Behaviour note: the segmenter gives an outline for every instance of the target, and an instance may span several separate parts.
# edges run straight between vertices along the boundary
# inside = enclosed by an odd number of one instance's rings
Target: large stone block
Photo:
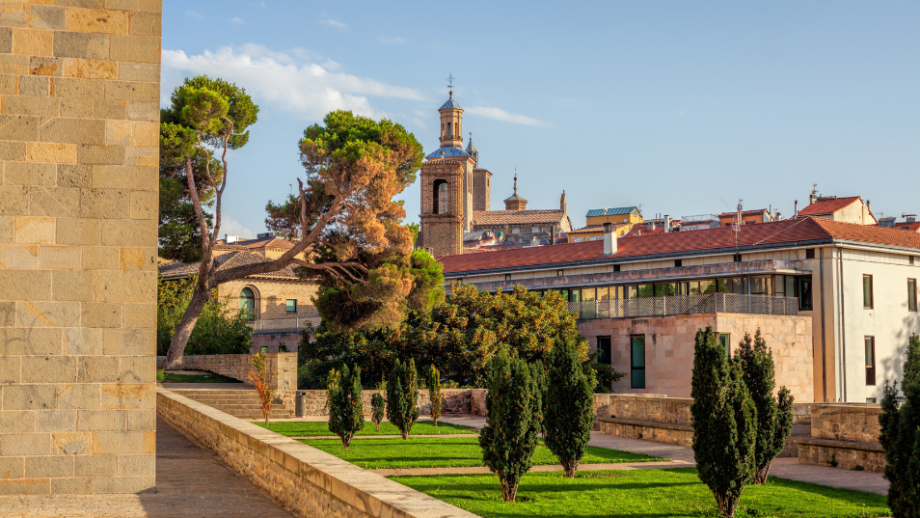
[[[49,356],[45,357],[37,356],[28,356],[22,358],[22,377],[24,383],[71,383],[75,381],[76,377],[76,358],[65,356]]]
[[[140,454],[149,453],[151,454],[155,452],[155,431],[133,431],[129,432],[100,432],[93,434],[94,438],[94,451],[98,454]]]
[[[154,102],[159,99],[159,87],[157,83],[134,82],[114,81],[107,81],[105,88],[105,100],[112,100]],[[113,144],[117,142],[109,142]]]
[[[58,270],[53,272],[53,300],[58,301],[93,301],[94,294],[93,289],[93,273],[86,271],[78,271]]]
[[[93,444],[92,433],[88,432],[57,432],[52,434],[51,446],[53,455],[85,455],[93,453]]]
[[[156,220],[103,220],[101,224],[102,226],[102,238],[101,240],[103,245],[125,246],[156,246],[157,241],[158,229]]]
[[[104,34],[97,34],[59,31],[54,34],[53,55],[57,57],[90,58],[89,59],[109,59],[109,36]]]
[[[23,432],[36,432],[36,414],[39,412],[0,412],[0,433],[4,434],[8,433]]]
[[[76,329],[67,329],[64,336],[64,341],[63,348],[64,354],[75,355],[99,355],[103,354],[103,329],[81,328]]]
[[[156,361],[154,357],[146,356],[141,357],[121,357],[118,372],[118,380],[122,383],[138,383],[153,384],[156,380]]]
[[[84,303],[82,309],[82,324],[84,327],[99,328],[118,328],[122,326],[122,309],[121,305],[112,303]]]
[[[21,380],[21,357],[17,356],[12,356],[10,357],[0,357],[0,384],[19,383]]]
[[[39,118],[35,117],[18,115],[0,115],[0,139],[18,141],[39,141]]]
[[[118,476],[128,476],[132,477],[141,476],[155,476],[155,455],[119,455],[117,463]]]
[[[146,383],[130,383],[108,384],[102,385],[101,407],[108,409],[132,409],[134,410],[155,408],[156,401],[155,384],[148,382]]]
[[[103,339],[104,354],[109,355],[141,356],[148,355],[155,355],[156,349],[156,333],[155,329],[105,329]]]
[[[28,187],[16,185],[0,185],[0,216],[18,215],[27,214],[29,209],[29,191]]]
[[[32,188],[30,195],[30,212],[32,216],[43,216],[73,218],[80,215],[80,207],[81,201],[79,189],[73,188]]]
[[[24,385],[20,384],[5,386],[3,392],[3,400],[4,410],[49,410],[55,408],[55,387],[52,385]],[[6,440],[5,436],[0,441],[0,449]]]
[[[104,95],[104,82],[92,79],[80,78],[54,77],[51,81],[53,95],[60,98],[91,99],[101,99]],[[87,117],[93,115],[91,111]],[[92,103],[89,109],[92,110]]]
[[[100,221],[88,219],[71,219],[61,218],[57,220],[57,226],[56,243],[60,245],[98,245],[100,242]]]
[[[55,165],[50,163],[13,162],[5,164],[4,173],[5,183],[9,184],[28,185],[54,186],[56,178]]]
[[[41,141],[90,145],[105,145],[105,121],[99,120],[73,119],[51,118],[42,123],[41,130]]]
[[[72,78],[99,79],[116,79],[118,75],[118,66],[117,62],[105,60],[70,58],[62,58],[62,76]]]
[[[6,105],[5,112],[10,115],[24,115],[44,117],[59,116],[59,102],[58,98],[44,97],[18,96],[7,96],[5,100]],[[28,160],[37,161],[51,161],[49,160],[36,160],[31,158]]]
[[[43,477],[56,478],[72,477],[74,473],[74,456],[43,456],[39,457],[25,457],[25,478],[39,478]]]
[[[90,164],[95,165],[99,164],[110,165],[123,165],[125,162],[125,148],[122,146],[80,146],[77,150],[77,155],[76,160],[81,164]]]
[[[128,62],[139,63],[160,63],[160,55],[161,43],[159,37],[123,36],[111,36],[111,59]]]
[[[12,53],[28,56],[51,56],[53,53],[54,32],[49,30],[18,28],[12,29]]]
[[[119,381],[119,358],[107,356],[88,356],[79,358],[78,367],[77,381],[83,383],[97,383],[102,382],[109,383]]]
[[[43,355],[62,354],[62,329],[54,328],[0,328],[0,354],[11,355]]]
[[[51,482],[51,494],[56,495],[80,495],[92,493],[92,478],[88,477],[73,478],[54,478]]]
[[[97,477],[110,477],[115,476],[117,469],[117,456],[76,456],[75,470],[76,476]]]
[[[124,327],[143,329],[151,329],[156,327],[157,312],[157,308],[155,304],[125,304],[123,307],[124,317]]]
[[[159,82],[160,78],[160,66],[157,64],[123,63],[119,63],[119,74],[118,79],[125,81]]]
[[[27,18],[28,26],[33,28],[52,29],[65,29],[65,8],[49,5],[30,5],[29,14]]]
[[[130,214],[130,191],[115,189],[83,189],[81,192],[81,217],[86,218],[113,219],[127,219]]]
[[[66,269],[77,269],[81,268],[82,258],[82,250],[80,247],[50,246],[39,247],[39,266],[43,268]]]
[[[90,270],[114,270],[119,269],[119,249],[115,247],[89,247],[84,250],[83,257],[83,268]]]
[[[55,219],[46,217],[13,217],[14,231],[14,242],[18,243],[37,244],[53,244],[55,241]]]
[[[0,480],[0,495],[45,495],[50,494],[50,487],[51,479],[45,478],[37,479],[20,479]]]
[[[129,13],[120,11],[115,11],[100,9],[84,9],[73,8],[67,9],[66,16],[66,29],[70,31],[91,33],[120,34],[124,35],[129,33],[130,20]]]
[[[126,431],[126,419],[124,411],[114,410],[84,410],[79,412],[78,421],[78,430],[85,431]]]
[[[36,412],[36,431],[43,432],[62,432],[73,431],[76,429],[77,413],[75,410],[54,410],[48,411]]]
[[[78,327],[80,323],[80,303],[72,302],[25,301],[27,302],[16,302],[17,322],[19,326],[32,328],[39,327]]]
[[[130,215],[132,219],[139,219],[143,220],[152,219],[157,219],[158,215],[159,201],[158,193],[153,191],[132,191],[130,195]]]
[[[109,494],[132,493],[137,493],[155,486],[155,477],[152,476],[148,477],[127,477],[93,478],[93,494]]]
[[[0,460],[0,480],[18,479],[23,477],[24,469],[24,457],[2,457]]]
[[[50,386],[56,390],[56,407],[59,409],[95,409],[100,407],[101,391],[101,386],[97,384],[68,384],[64,385]]]

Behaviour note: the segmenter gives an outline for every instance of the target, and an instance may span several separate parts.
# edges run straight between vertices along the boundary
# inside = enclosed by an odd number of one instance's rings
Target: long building
[[[580,331],[613,367],[629,375],[612,388],[621,393],[652,393],[689,397],[694,335],[700,327],[713,326],[726,348],[733,351],[744,335],[760,329],[776,357],[778,384],[790,386],[798,402],[821,401],[872,402],[881,400],[885,380],[901,379],[903,358],[910,335],[920,333],[916,288],[920,270],[920,233],[818,218],[813,216],[773,222],[681,232],[665,232],[619,237],[611,227],[601,240],[440,257],[448,284],[458,281],[491,291],[520,285],[537,292],[558,291],[569,301],[569,309],[578,313]]]

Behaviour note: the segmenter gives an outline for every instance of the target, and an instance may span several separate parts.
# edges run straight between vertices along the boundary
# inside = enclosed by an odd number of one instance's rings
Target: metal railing
[[[568,302],[568,310],[577,314],[579,319],[627,318],[718,313],[731,313],[793,316],[799,313],[799,300],[795,297],[779,297],[759,295],[747,295],[727,293],[698,294],[580,302]]]
[[[253,334],[276,334],[299,333],[309,323],[315,327],[319,325],[321,317],[295,317],[297,318],[275,319],[261,319],[250,322],[250,324],[253,328]]]

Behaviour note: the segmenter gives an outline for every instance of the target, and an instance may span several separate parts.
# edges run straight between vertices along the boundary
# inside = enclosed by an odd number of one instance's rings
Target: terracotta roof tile
[[[618,239],[618,252],[611,256],[603,256],[603,241],[592,241],[507,250],[484,254],[444,256],[437,259],[444,265],[444,274],[504,269],[528,266],[559,265],[612,258],[612,259],[719,250],[730,250],[737,247],[776,245],[833,239],[907,248],[920,249],[920,234],[808,217],[739,227],[736,234],[735,228],[723,227],[686,232],[656,233],[634,237],[627,235]]]
[[[482,211],[474,212],[473,219],[474,225],[498,225],[521,224],[548,223],[557,224],[566,217],[562,210],[504,210],[502,211]]]
[[[758,209],[752,210],[742,211],[742,216],[760,215],[764,213],[767,213],[767,209]],[[718,217],[723,218],[727,217],[731,217],[737,215],[737,211],[733,212],[729,212],[718,214]]]
[[[833,213],[846,207],[856,201],[862,198],[858,196],[852,197],[843,197],[832,199],[819,200],[805,207],[798,212],[798,216],[820,215]]]
[[[246,251],[234,251],[215,257],[215,260],[218,264],[218,271],[225,270],[234,267],[249,264],[255,264],[271,260],[259,254]],[[160,265],[159,270],[163,275],[164,279],[169,280],[182,279],[198,273],[200,262],[190,264],[177,262]],[[250,276],[254,278],[278,278],[294,280],[298,278],[293,269],[293,265],[289,265],[278,271]]]

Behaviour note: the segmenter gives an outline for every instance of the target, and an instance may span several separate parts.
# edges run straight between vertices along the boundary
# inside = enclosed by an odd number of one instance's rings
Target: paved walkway
[[[860,472],[828,467],[797,463],[797,458],[776,458],[773,463],[770,474],[787,479],[818,484],[833,487],[882,494],[887,494],[889,484],[880,473],[864,471]],[[664,443],[606,435],[599,432],[592,432],[592,438],[589,445],[636,453],[641,453],[693,464],[694,460],[692,448]],[[442,417],[440,420],[448,423],[481,428],[485,425],[485,417],[465,415],[461,416]]]
[[[0,516],[7,518],[164,518],[293,518],[293,516],[263,494],[254,486],[221,463],[209,452],[199,447],[163,420],[157,418],[156,489],[134,495],[106,495],[0,496]]]

